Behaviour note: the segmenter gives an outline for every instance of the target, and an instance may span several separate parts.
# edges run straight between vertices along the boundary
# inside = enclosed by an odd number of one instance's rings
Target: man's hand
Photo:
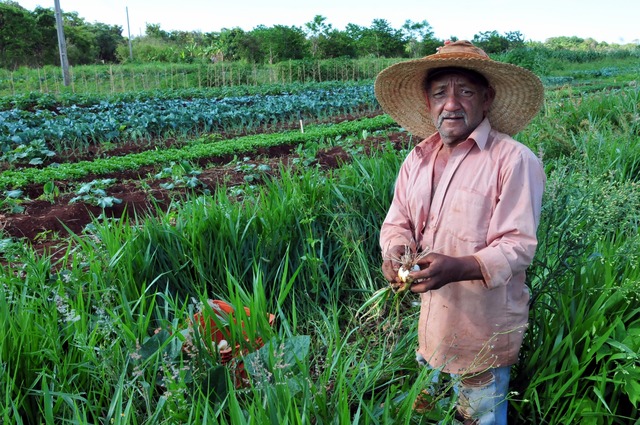
[[[412,292],[419,293],[426,292],[430,290],[436,290],[449,283],[467,280],[479,280],[483,279],[481,269],[479,264],[473,256],[455,257],[434,253],[429,253],[423,258],[419,260],[420,271],[413,272],[409,275],[414,281],[410,288]]]
[[[392,283],[399,283],[398,271],[401,265],[402,264],[398,261],[405,252],[405,245],[398,245],[391,248],[387,251],[383,260],[382,269],[383,274],[388,281]]]

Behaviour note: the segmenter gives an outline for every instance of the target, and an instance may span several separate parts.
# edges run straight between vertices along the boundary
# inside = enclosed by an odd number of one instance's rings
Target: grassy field
[[[97,220],[82,233],[70,238],[61,259],[39,254],[18,239],[2,238],[0,309],[0,420],[5,423],[188,424],[237,424],[436,423],[453,419],[454,394],[443,391],[432,413],[420,416],[412,411],[413,400],[431,377],[414,362],[418,310],[411,295],[386,298],[377,242],[379,228],[389,205],[396,173],[411,144],[409,136],[403,150],[392,144],[369,154],[353,149],[351,160],[338,169],[324,170],[319,167],[282,167],[277,178],[264,178],[260,185],[249,180],[233,194],[225,189],[173,199],[170,206],[152,215]],[[622,66],[615,77],[589,78],[589,85],[555,84],[548,80],[544,109],[517,138],[542,156],[548,178],[539,233],[539,248],[528,275],[533,298],[530,324],[520,362],[513,368],[510,406],[510,423],[545,424],[638,424],[640,392],[639,224],[640,220],[640,90]],[[221,299],[236,307],[232,317],[217,314],[208,300]],[[334,137],[300,143],[298,151],[337,144]],[[376,131],[375,138],[391,137],[398,129]],[[374,136],[363,130],[352,146]],[[223,337],[213,335],[215,328],[226,330]]]

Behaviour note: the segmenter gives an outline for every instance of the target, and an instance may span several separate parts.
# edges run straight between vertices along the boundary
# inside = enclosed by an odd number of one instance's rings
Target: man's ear
[[[488,111],[493,102],[495,98],[495,91],[493,87],[489,86],[485,91],[484,95],[485,97],[484,104],[484,108],[485,112]]]

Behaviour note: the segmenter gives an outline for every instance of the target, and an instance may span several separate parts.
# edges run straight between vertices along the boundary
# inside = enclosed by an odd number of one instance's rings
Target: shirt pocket
[[[487,236],[492,208],[489,196],[476,192],[470,189],[461,188],[455,190],[451,198],[451,202],[446,202],[443,212],[442,230],[462,241],[478,244],[486,245]]]

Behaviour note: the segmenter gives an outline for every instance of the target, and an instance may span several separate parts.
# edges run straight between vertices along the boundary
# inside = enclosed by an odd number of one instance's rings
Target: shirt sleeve
[[[487,235],[487,247],[480,250],[474,255],[480,265],[485,284],[489,289],[507,284],[515,273],[523,273],[531,263],[537,246],[537,239],[536,232],[540,218],[543,192],[546,179],[541,162],[529,149],[521,149],[515,161],[505,165],[500,176],[500,189],[496,206],[491,218]]]
[[[409,183],[409,177],[411,165],[414,162],[415,152],[412,152],[405,160],[402,165],[395,183],[393,199],[385,219],[381,227],[380,236],[380,245],[384,259],[388,250],[393,247],[407,245],[415,250],[415,244],[413,236],[413,228],[407,201],[407,190]]]

